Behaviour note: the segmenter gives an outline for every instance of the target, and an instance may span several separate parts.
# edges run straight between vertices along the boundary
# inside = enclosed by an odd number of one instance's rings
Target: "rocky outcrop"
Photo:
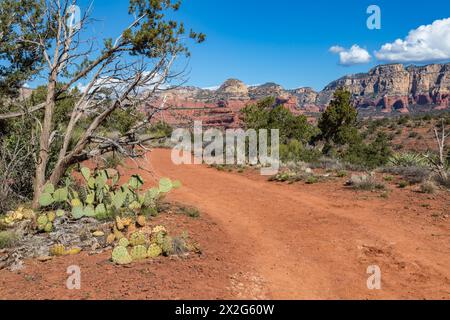
[[[202,120],[210,126],[225,127],[239,127],[239,112],[244,106],[270,96],[275,97],[278,103],[282,103],[293,112],[299,114],[316,114],[324,110],[330,102],[336,89],[343,88],[350,91],[355,105],[361,114],[375,114],[380,115],[408,113],[415,110],[450,109],[450,63],[446,64],[434,64],[423,66],[405,66],[401,64],[380,65],[365,73],[346,76],[332,82],[319,93],[308,87],[287,90],[275,83],[268,83],[258,86],[246,86],[242,81],[235,79],[226,80],[218,90],[210,90],[191,87],[183,87],[165,92],[168,103],[174,106],[178,110],[162,113],[159,119],[178,124],[185,122],[189,123],[194,119]]]

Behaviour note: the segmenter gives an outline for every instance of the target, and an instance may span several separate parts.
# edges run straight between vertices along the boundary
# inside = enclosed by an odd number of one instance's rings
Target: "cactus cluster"
[[[35,215],[34,211],[30,209],[26,209],[22,207],[20,207],[15,211],[11,211],[7,212],[5,216],[1,219],[0,220],[0,225],[3,225],[7,227],[13,227],[16,222],[19,222],[25,220],[34,219]]]
[[[115,247],[112,253],[112,258],[113,262],[120,265],[124,265],[129,264],[132,262],[132,258],[128,251],[126,247],[120,246],[116,246],[118,247]]]
[[[112,261],[117,264],[128,264],[134,261],[140,261],[148,258],[153,259],[162,255],[167,256],[178,254],[182,254],[190,250],[188,248],[195,248],[192,246],[189,247],[184,238],[172,238],[168,233],[165,227],[161,226],[157,226],[151,229],[148,225],[140,230],[132,233],[130,234],[129,238],[124,237],[119,240],[112,254]],[[149,234],[141,230],[149,230]]]
[[[147,254],[148,257],[151,258],[156,258],[160,256],[163,252],[160,246],[156,244],[151,244],[148,249]]]
[[[131,213],[138,215],[142,212],[153,212],[159,198],[173,189],[181,187],[181,183],[167,178],[162,178],[159,182],[158,186],[145,191],[141,190],[145,182],[140,175],[133,175],[126,184],[119,185],[120,176],[117,170],[113,169],[99,170],[92,171],[84,166],[81,170],[81,175],[84,180],[84,185],[74,190],[68,182],[65,187],[56,189],[54,185],[50,183],[46,184],[39,199],[40,207],[55,207],[66,205],[71,206],[71,214],[74,219],[80,219],[84,217],[104,217],[108,215],[122,215],[126,213]],[[146,222],[144,217],[139,216],[136,223],[141,227],[145,226]],[[118,230],[121,231],[128,225],[118,223]]]
[[[143,245],[137,245],[132,248],[130,254],[132,258],[133,261],[137,261],[146,259],[147,257],[147,248]]]
[[[37,219],[37,227],[40,232],[44,232],[49,233],[53,231],[53,224],[57,217],[57,213],[53,212],[55,211],[49,211],[51,212],[44,213],[40,215]]]
[[[145,245],[147,241],[146,242],[146,238],[145,234],[139,231],[138,231],[131,234],[129,239],[130,245],[134,246]]]

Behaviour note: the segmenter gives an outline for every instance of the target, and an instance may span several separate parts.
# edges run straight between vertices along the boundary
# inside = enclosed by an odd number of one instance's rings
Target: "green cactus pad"
[[[113,250],[112,255],[112,261],[117,264],[122,265],[130,264],[132,261],[132,259],[126,248],[121,246],[118,246]]]
[[[125,248],[129,246],[129,242],[127,238],[126,240],[125,236],[124,238],[121,238],[118,243],[119,246],[125,247]]]
[[[56,190],[53,195],[54,201],[60,203],[66,202],[68,199],[68,189],[66,188],[61,188],[57,190]]]
[[[46,207],[54,203],[54,200],[51,194],[49,193],[43,193],[39,198],[39,203],[42,207]]]
[[[160,232],[152,234],[152,243],[161,246],[163,244],[164,240],[164,239],[166,235],[164,232]]]
[[[131,235],[129,240],[131,245],[134,246],[144,245],[146,242],[146,238],[144,233],[137,231],[139,232],[135,232],[132,234]]]
[[[45,225],[44,230],[47,234],[48,233],[52,232],[53,228],[53,223],[49,222]]]
[[[48,220],[47,215],[42,215],[38,217],[37,222],[38,228],[40,231],[44,231],[45,227],[49,221]]]
[[[159,245],[155,244],[151,244],[147,252],[148,257],[151,258],[156,258],[160,256],[163,253],[161,247]]]
[[[137,245],[139,246],[134,246],[131,250],[130,254],[133,260],[135,261],[142,260],[147,258],[147,249],[146,247],[142,245]]]
[[[56,213],[52,211],[47,213],[47,217],[49,222],[54,222],[56,218]]]

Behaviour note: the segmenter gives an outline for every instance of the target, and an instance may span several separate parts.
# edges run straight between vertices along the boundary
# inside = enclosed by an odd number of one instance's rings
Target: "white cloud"
[[[438,20],[429,25],[421,26],[418,28],[410,31],[408,35],[404,40],[398,39],[392,43],[388,43],[383,45],[380,50],[375,52],[375,55],[379,60],[391,62],[425,62],[440,61],[450,59],[450,18]]]
[[[336,54],[341,52],[345,51],[345,48],[344,48],[340,46],[333,46],[328,50],[331,52]]]
[[[210,86],[212,87],[207,87],[201,88],[204,90],[216,91],[217,90],[221,87],[219,86]]]
[[[362,48],[355,44],[350,49],[346,49],[340,46],[333,46],[328,50],[335,54],[339,54],[339,64],[347,66],[358,64],[364,64],[370,62],[371,56],[366,49]]]

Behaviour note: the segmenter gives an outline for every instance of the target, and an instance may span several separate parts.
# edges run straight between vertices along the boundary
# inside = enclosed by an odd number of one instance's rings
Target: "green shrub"
[[[351,145],[350,146],[343,156],[344,160],[352,164],[360,165],[369,169],[373,169],[387,164],[392,153],[392,152],[385,133],[379,133],[376,139],[371,144],[366,144],[362,142]]]
[[[342,171],[338,171],[336,174],[337,177],[342,178],[346,177],[348,176],[348,172],[346,171],[340,170]]]
[[[406,181],[400,181],[398,185],[399,187],[399,188],[403,189],[409,186],[409,183]]]
[[[306,147],[299,141],[293,138],[288,144],[284,144],[280,145],[280,159],[283,163],[292,162],[300,162],[298,161],[307,162],[312,162],[316,161],[320,158],[322,154],[319,150],[310,147]]]
[[[147,133],[154,137],[170,137],[172,134],[173,130],[172,126],[171,126],[165,122],[161,121],[159,122],[151,125],[149,129],[148,128]]]
[[[315,184],[319,182],[319,178],[315,176],[310,176],[306,179],[305,183],[308,184]]]
[[[18,239],[17,235],[12,231],[1,231],[0,234],[0,249],[8,248],[13,246],[14,244]]]
[[[307,117],[303,115],[295,115],[283,105],[277,105],[277,104],[274,98],[266,98],[258,102],[254,105],[250,105],[241,110],[242,118],[245,125],[246,129],[253,129],[257,131],[264,129],[270,130],[275,129],[279,130],[281,144],[288,144],[290,140],[294,139],[305,145],[310,142],[312,137],[318,134],[318,129],[309,123]]]

